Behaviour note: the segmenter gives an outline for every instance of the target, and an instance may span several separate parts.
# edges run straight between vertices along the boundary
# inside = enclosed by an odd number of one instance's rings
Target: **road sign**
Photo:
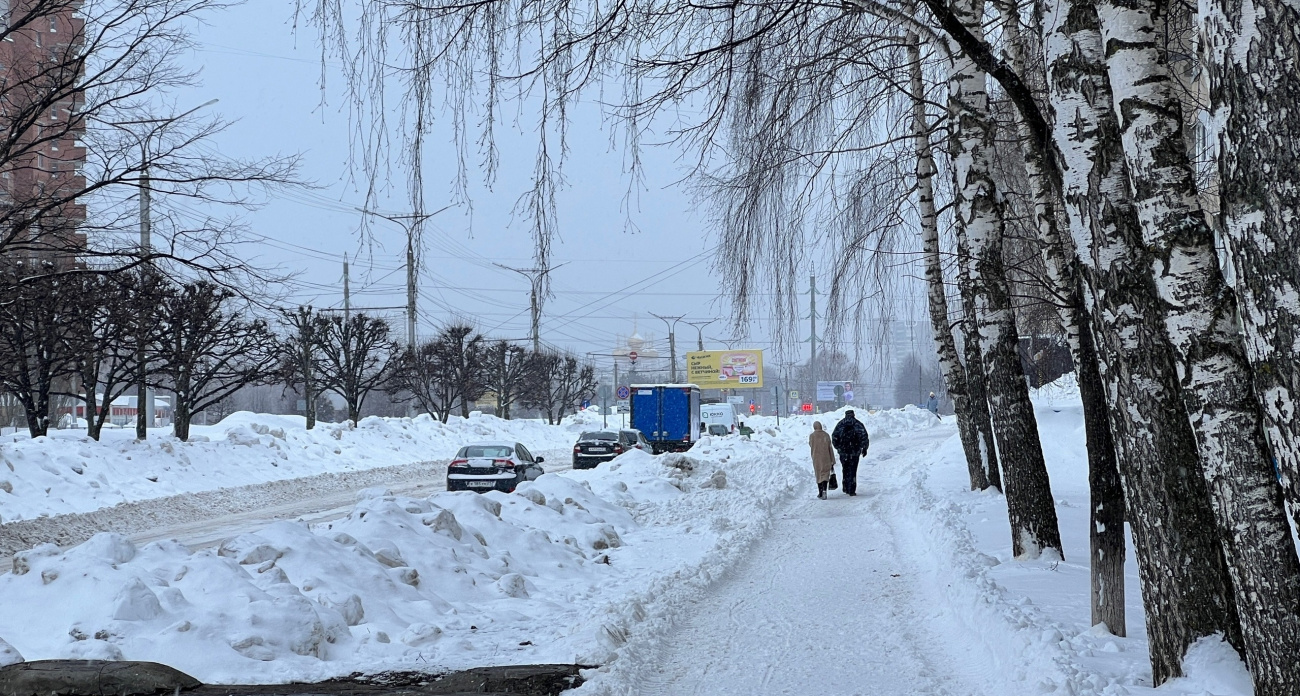
[[[612,389],[610,385],[606,384],[600,384],[598,387],[598,397],[602,402],[610,399],[612,395]]]
[[[619,386],[617,390],[616,395],[619,400],[626,400],[630,398],[630,390],[628,386]]]
[[[591,405],[591,403],[589,399],[587,399],[582,401],[581,406],[584,409],[588,409]]]
[[[789,399],[793,401],[799,399],[799,392],[796,390],[791,390],[789,393]]]
[[[629,351],[628,356],[629,361],[634,363],[639,357],[637,351]]]
[[[740,405],[744,403],[744,397],[740,396],[736,396],[727,396],[727,402],[735,405]]]

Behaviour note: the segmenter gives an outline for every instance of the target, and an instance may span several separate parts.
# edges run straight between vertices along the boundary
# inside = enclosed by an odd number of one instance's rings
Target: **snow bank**
[[[486,439],[518,440],[538,452],[570,447],[578,431],[600,424],[600,417],[587,411],[568,418],[558,427],[531,420],[505,420],[473,413],[470,418],[451,417],[446,425],[425,415],[413,419],[367,417],[358,424],[320,424],[309,432],[302,417],[237,412],[215,426],[194,426],[189,443],[155,433],[145,442],[135,441],[131,430],[106,430],[100,443],[67,431],[54,431],[50,438],[14,437],[0,448],[0,524],[48,515],[88,512],[121,503],[337,472],[358,471],[419,461],[448,459],[467,441]]]
[[[621,661],[633,662],[672,627],[674,612],[744,555],[782,501],[812,477],[806,458],[807,424],[786,419],[747,438],[705,438],[690,453],[654,457],[635,450],[593,470],[548,474],[510,494],[438,493],[421,500],[368,490],[347,517],[313,527],[284,521],[195,553],[171,541],[137,547],[119,534],[101,534],[69,550],[46,544],[15,555],[12,573],[0,577],[0,592],[10,610],[0,615],[0,637],[28,659],[97,658],[152,660],[168,664],[209,682],[315,680],[357,671],[454,669],[489,664],[555,662],[605,665],[589,675],[597,682]],[[285,452],[316,445],[301,442],[306,432],[245,415],[221,427],[241,438],[255,432],[249,447]],[[405,447],[439,427],[417,421],[364,421],[358,430],[340,430],[342,443],[371,427],[370,440]],[[926,419],[904,414],[879,419],[880,437],[907,424],[926,428]],[[493,419],[473,419],[451,428],[492,427]],[[554,427],[569,445],[571,431]]]
[[[1229,645],[1209,637],[1191,648],[1184,664],[1186,675],[1153,690],[1136,562],[1130,546],[1126,568],[1126,609],[1128,637],[1120,638],[1090,623],[1087,456],[1077,384],[1070,375],[1033,393],[1062,535],[1065,560],[1046,558],[1029,561],[1012,559],[1005,500],[998,492],[971,492],[963,454],[955,434],[928,457],[912,461],[899,470],[898,534],[915,548],[934,613],[929,624],[946,628],[945,643],[966,646],[967,669],[988,674],[991,693],[1166,694],[1249,696],[1253,691],[1243,663]]]

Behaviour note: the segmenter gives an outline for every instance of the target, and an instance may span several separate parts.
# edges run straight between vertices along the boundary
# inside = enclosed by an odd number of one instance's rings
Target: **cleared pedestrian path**
[[[924,694],[960,696],[982,694],[979,676],[956,672],[944,641],[927,621],[914,570],[887,522],[891,502],[885,469],[896,456],[922,456],[935,442],[903,439],[876,444],[862,467],[857,498],[836,491],[825,501],[815,499],[815,489],[810,483],[808,496],[785,511],[745,563],[699,598],[665,648],[659,675],[642,683],[642,694],[701,695],[813,694],[878,696]]]

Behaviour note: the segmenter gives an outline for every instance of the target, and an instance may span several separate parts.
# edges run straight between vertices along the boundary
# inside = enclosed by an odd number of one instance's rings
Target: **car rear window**
[[[618,438],[616,434],[612,432],[601,431],[599,432],[590,432],[582,433],[579,438],[581,440],[591,440],[616,441]]]
[[[458,458],[508,458],[512,456],[513,452],[513,448],[508,446],[484,445],[477,445],[463,447],[458,454]]]

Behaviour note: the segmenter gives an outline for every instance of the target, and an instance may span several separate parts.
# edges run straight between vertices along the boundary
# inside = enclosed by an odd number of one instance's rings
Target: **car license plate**
[[[588,452],[593,453],[606,453],[609,451],[608,448],[600,447],[593,447],[588,449]]]
[[[495,487],[495,482],[491,481],[470,481],[465,485],[472,488],[491,488]]]

